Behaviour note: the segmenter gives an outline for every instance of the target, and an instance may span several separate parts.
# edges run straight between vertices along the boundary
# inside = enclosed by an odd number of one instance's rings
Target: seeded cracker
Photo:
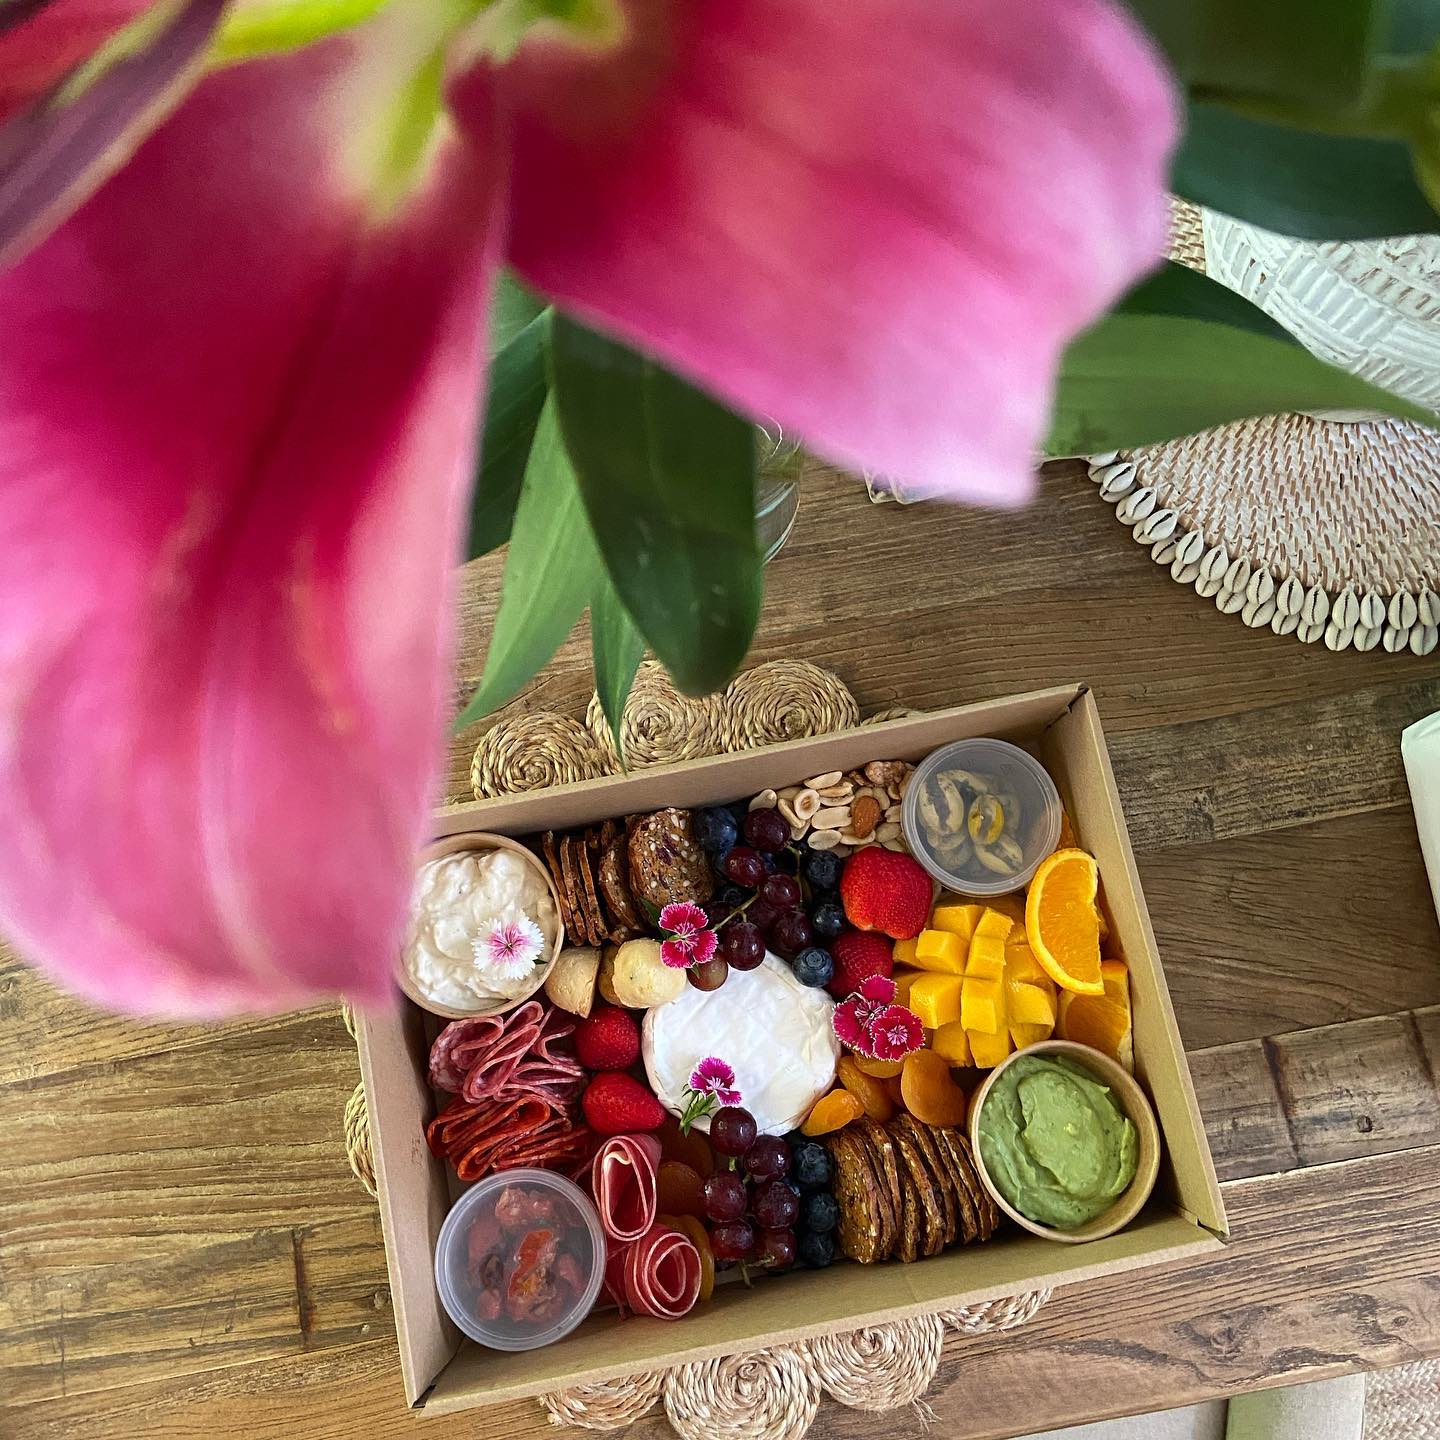
[[[714,888],[714,875],[707,858],[694,836],[690,812],[671,808],[643,817],[632,829],[628,847],[630,888],[636,900],[658,912],[670,903],[684,901],[702,904],[711,898]]]

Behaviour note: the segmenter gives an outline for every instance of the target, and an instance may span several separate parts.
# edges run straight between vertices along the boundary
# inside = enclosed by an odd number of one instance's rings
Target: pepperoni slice
[[[661,1150],[659,1139],[651,1134],[614,1136],[605,1141],[596,1153],[591,1169],[591,1187],[602,1225],[608,1237],[619,1242],[638,1241],[655,1225],[657,1210],[658,1172]]]

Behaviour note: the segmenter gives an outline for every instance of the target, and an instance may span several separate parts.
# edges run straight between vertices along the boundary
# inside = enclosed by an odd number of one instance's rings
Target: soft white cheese
[[[689,1077],[701,1059],[715,1055],[733,1066],[745,1108],[754,1116],[760,1134],[782,1134],[796,1127],[833,1082],[840,1048],[832,1027],[833,999],[823,990],[801,985],[784,962],[768,952],[762,965],[752,972],[731,971],[721,988],[707,993],[690,986],[676,999],[647,1011],[642,1028],[643,1058],[651,1088],[668,1110],[677,1115],[683,1110]],[[701,1119],[695,1128],[708,1131],[708,1119]]]
[[[515,999],[533,990],[544,962],[551,957],[556,931],[555,907],[548,889],[535,867],[510,850],[498,849],[489,851],[466,851],[432,860],[419,867],[412,895],[412,922],[410,936],[403,953],[403,963],[418,992],[431,1001],[457,1010],[484,1010],[499,1000]],[[527,917],[538,924],[547,941],[539,963],[531,972],[508,978],[476,955],[475,942],[483,937],[492,922],[513,923]]]

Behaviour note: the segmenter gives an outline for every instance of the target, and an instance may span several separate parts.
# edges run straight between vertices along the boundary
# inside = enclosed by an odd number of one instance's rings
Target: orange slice
[[[1026,931],[1032,952],[1044,971],[1063,989],[1080,994],[1099,996],[1105,994],[1100,969],[1100,915],[1096,904],[1099,882],[1097,861],[1085,851],[1073,848],[1056,851],[1042,862],[1031,881],[1026,900]]]
[[[1131,1006],[1127,968],[1123,961],[1106,959],[1100,965],[1104,994],[1099,996],[1062,992],[1059,998],[1057,1030],[1059,1037],[1089,1046],[1119,1061],[1125,1068],[1133,1073],[1134,1065]]]

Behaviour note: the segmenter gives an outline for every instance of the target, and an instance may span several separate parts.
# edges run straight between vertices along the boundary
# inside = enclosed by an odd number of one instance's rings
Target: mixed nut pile
[[[913,766],[901,760],[876,760],[859,769],[828,772],[786,789],[763,791],[751,801],[750,809],[776,808],[789,825],[793,843],[803,842],[814,851],[833,851],[842,857],[874,843],[896,852],[905,849],[901,833],[901,805]]]

